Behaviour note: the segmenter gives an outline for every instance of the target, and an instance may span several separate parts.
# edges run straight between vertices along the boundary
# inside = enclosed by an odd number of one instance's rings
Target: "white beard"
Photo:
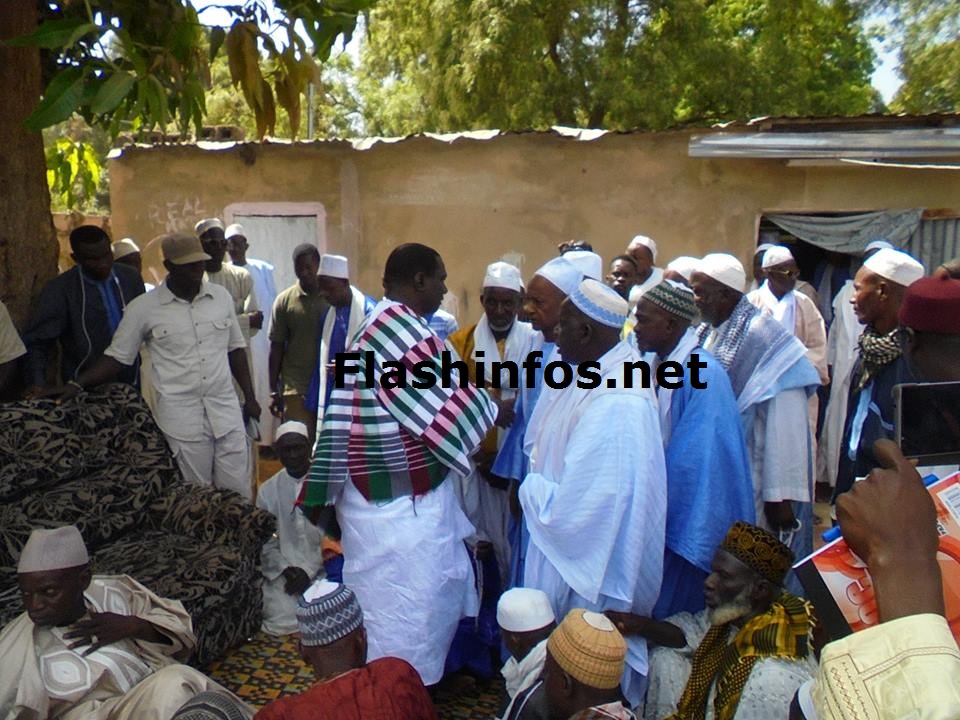
[[[747,616],[754,610],[749,600],[749,595],[752,588],[748,586],[744,588],[730,601],[712,609],[708,609],[708,620],[712,626],[723,625]]]

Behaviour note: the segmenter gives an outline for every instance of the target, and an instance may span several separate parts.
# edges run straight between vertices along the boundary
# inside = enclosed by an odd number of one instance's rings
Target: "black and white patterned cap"
[[[344,585],[325,580],[315,581],[298,600],[297,617],[301,638],[301,643],[305,646],[326,646],[348,635],[361,626],[363,622],[362,610],[353,591]]]

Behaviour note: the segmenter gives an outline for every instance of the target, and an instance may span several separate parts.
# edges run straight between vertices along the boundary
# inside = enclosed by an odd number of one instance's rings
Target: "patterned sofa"
[[[19,553],[33,527],[53,527],[72,523],[78,526],[91,554],[95,574],[129,574],[159,595],[181,600],[192,616],[198,644],[192,663],[201,667],[254,634],[261,624],[262,600],[259,560],[261,547],[275,529],[272,515],[256,509],[233,493],[187,484],[182,479],[163,436],[139,395],[127,385],[108,385],[59,406],[49,401],[29,401],[0,405],[0,626],[23,611],[15,576]]]

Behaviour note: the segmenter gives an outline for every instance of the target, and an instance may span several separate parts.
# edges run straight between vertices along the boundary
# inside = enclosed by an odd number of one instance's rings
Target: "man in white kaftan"
[[[470,382],[486,389],[493,395],[511,403],[516,399],[520,370],[530,351],[542,344],[542,336],[528,323],[517,320],[521,300],[522,282],[517,268],[504,262],[495,262],[487,267],[480,298],[484,313],[476,324],[453,333],[447,339],[447,343],[467,365]],[[505,430],[495,428],[489,432],[474,459],[474,469],[458,486],[461,502],[467,516],[477,529],[477,540],[492,543],[502,580],[509,576],[510,545],[508,536],[509,512],[509,486],[493,487],[488,479],[488,474],[505,436]],[[514,378],[506,368],[493,374],[493,363],[502,361],[514,364],[518,370]]]
[[[362,326],[351,348],[355,356],[341,370],[342,386],[334,388],[319,432],[311,469],[299,503],[317,522],[331,528],[332,509],[342,530],[343,580],[356,594],[364,610],[369,659],[391,656],[407,660],[418,672],[425,686],[440,681],[448,651],[461,617],[474,617],[480,608],[470,559],[463,541],[475,531],[459,506],[453,486],[457,476],[470,473],[469,459],[493,424],[499,407],[487,393],[468,384],[461,388],[456,370],[448,371],[450,383],[438,382],[444,346],[424,320],[438,308],[445,291],[446,269],[434,249],[412,242],[393,249],[383,273],[386,298],[377,305]],[[396,375],[415,366],[435,381],[430,385],[397,382]],[[368,367],[374,383],[364,382]]]
[[[650,616],[661,585],[665,533],[666,471],[655,396],[651,388],[624,388],[625,363],[639,361],[639,354],[618,338],[627,313],[627,303],[614,290],[589,278],[563,303],[557,335],[557,348],[566,362],[598,364],[600,381],[593,390],[572,385],[563,389],[544,388],[527,432],[531,467],[518,492],[530,536],[525,567],[525,586],[543,590],[551,600],[557,618],[576,608],[630,612]],[[630,639],[622,686],[625,697],[634,706],[642,699],[647,671],[646,640],[638,637]]]
[[[321,532],[295,506],[309,469],[311,448],[308,439],[308,429],[304,423],[289,420],[278,427],[274,447],[284,467],[260,486],[255,504],[275,516],[277,524],[276,533],[264,544],[261,554],[261,567],[264,578],[263,589],[263,631],[274,635],[286,635],[297,631],[297,598],[309,585],[323,565]]]
[[[729,373],[751,462],[751,474],[754,482],[757,524],[781,535],[797,557],[803,557],[812,551],[813,456],[808,417],[808,399],[820,382],[817,372],[806,357],[806,348],[774,319],[760,312],[744,297],[745,273],[738,259],[726,254],[716,253],[705,256],[692,278],[695,301],[705,321],[698,330],[703,347],[713,353]],[[788,586],[799,588],[792,577]]]
[[[238,224],[230,224],[224,231],[232,266],[241,268],[249,272],[253,282],[253,290],[252,295],[259,309],[265,309],[268,314],[277,296],[274,275],[274,266],[269,262],[247,256],[249,245],[244,228]],[[270,393],[268,359],[270,347],[267,322],[264,318],[263,332],[252,333],[248,340],[252,363],[250,368],[258,403],[263,407],[270,407]],[[261,441],[262,445],[271,445],[275,436],[275,425],[273,416],[264,416],[260,425]]]
[[[195,669],[176,662],[188,658],[195,645],[190,619],[181,602],[160,598],[128,576],[91,576],[86,549],[74,525],[48,530],[35,530],[22,551],[17,573],[27,611],[8,624],[0,634],[0,716],[8,720],[32,720],[49,717],[61,720],[169,720],[180,706],[202,691],[227,691]]]

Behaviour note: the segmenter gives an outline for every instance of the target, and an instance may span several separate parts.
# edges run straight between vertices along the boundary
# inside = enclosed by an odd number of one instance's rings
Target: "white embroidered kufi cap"
[[[519,269],[509,263],[498,261],[487,266],[482,288],[500,288],[520,292],[523,287]]]
[[[298,421],[286,421],[278,426],[275,435],[277,439],[288,433],[300,435],[305,438],[309,437],[307,426],[303,423]]]
[[[644,235],[636,235],[627,246],[627,251],[628,253],[642,246],[648,248],[651,253],[653,261],[656,262],[657,256],[657,243],[651,238]]]
[[[776,246],[772,243],[760,243],[755,250],[754,255],[755,256],[759,254],[764,252]]]
[[[497,604],[497,622],[502,629],[509,632],[528,632],[544,628],[555,621],[555,617],[547,595],[539,589],[515,587],[502,594]]]
[[[762,260],[762,268],[767,269],[794,260],[794,257],[788,248],[779,245],[769,248],[765,253]]]
[[[597,280],[588,278],[583,280],[575,291],[569,296],[569,300],[582,312],[590,318],[606,326],[621,328],[626,320],[629,307],[628,303],[613,289]]]
[[[224,229],[224,223],[218,218],[205,218],[196,223],[195,228],[195,232],[198,237],[203,235],[210,230],[214,228]]]
[[[893,282],[906,287],[924,276],[924,269],[922,264],[905,252],[886,248],[879,250],[864,261],[863,266],[872,272]]]
[[[226,227],[225,232],[225,238],[229,239],[235,236],[245,236],[244,229],[242,225],[234,223]]]
[[[566,295],[570,295],[576,289],[583,277],[582,271],[575,265],[567,260],[565,256],[553,258],[536,271],[535,275],[541,276]]]
[[[89,556],[83,539],[77,527],[72,525],[51,529],[36,529],[32,531],[21,553],[17,569],[17,573],[29,573],[64,569],[86,565],[89,561]]]
[[[114,260],[136,253],[141,253],[140,249],[136,244],[132,238],[127,237],[117,241],[112,246],[112,252]]]
[[[601,279],[603,272],[602,258],[595,252],[583,250],[576,250],[565,253],[562,257],[580,269],[581,273],[587,277],[599,280]]]
[[[322,254],[320,261],[318,275],[323,276],[340,279],[349,279],[347,258],[343,256],[330,254]]]
[[[696,272],[702,273],[735,290],[742,293],[745,287],[746,279],[744,268],[737,258],[727,253],[710,253],[702,258],[696,268]]]
[[[689,282],[692,275],[696,269],[700,259],[689,256],[679,256],[666,265],[666,269],[676,272]]]

